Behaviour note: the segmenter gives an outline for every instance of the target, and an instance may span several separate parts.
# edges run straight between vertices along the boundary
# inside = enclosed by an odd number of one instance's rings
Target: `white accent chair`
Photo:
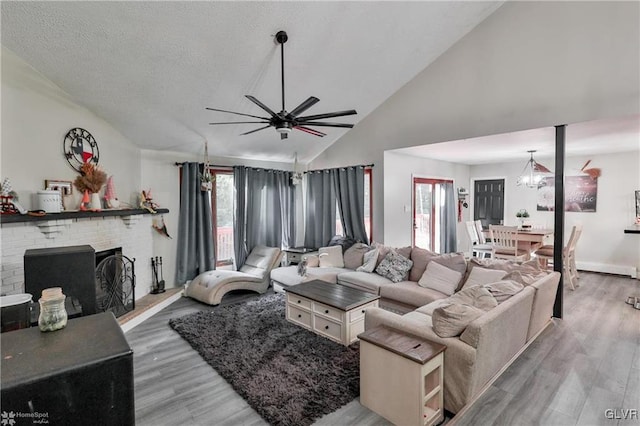
[[[281,249],[263,246],[257,246],[251,252],[239,271],[221,270],[214,270],[205,272],[199,275],[190,282],[185,291],[185,295],[211,305],[218,305],[226,293],[235,290],[249,290],[264,294],[269,287],[271,270],[280,264],[282,254]]]
[[[472,255],[484,258],[488,255],[490,256],[492,252],[492,247],[490,244],[486,244],[484,237],[481,232],[481,221],[466,221],[466,229],[471,243],[471,247]],[[480,233],[478,230],[477,224],[480,223]]]
[[[575,253],[575,249],[582,232],[582,225],[575,225],[572,229],[567,245],[563,249],[562,259],[563,267],[563,278],[568,281],[572,290],[575,290],[575,288],[578,284],[577,280],[579,277],[576,266]],[[545,245],[536,250],[535,254],[541,267],[548,268],[550,263],[553,264],[554,250],[554,245]]]
[[[490,235],[492,242],[492,258],[505,259],[516,261],[524,261],[529,260],[530,256],[529,251],[518,248],[518,228],[515,226],[509,226],[489,225]]]

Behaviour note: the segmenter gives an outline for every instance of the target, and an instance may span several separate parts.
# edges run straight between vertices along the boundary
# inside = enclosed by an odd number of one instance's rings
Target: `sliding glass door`
[[[211,193],[211,201],[213,221],[213,236],[215,243],[216,257],[216,266],[222,266],[233,265],[234,255],[233,220],[234,194],[234,178],[231,170],[211,169],[211,173],[214,178],[214,184]]]
[[[446,201],[444,185],[453,181],[448,180],[419,178],[413,178],[413,245],[417,247],[428,249],[435,252],[442,252],[441,241],[441,235],[444,220],[441,207],[443,207]]]

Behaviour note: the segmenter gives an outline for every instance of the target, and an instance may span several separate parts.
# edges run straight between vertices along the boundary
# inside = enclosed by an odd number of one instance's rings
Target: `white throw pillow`
[[[424,273],[418,282],[420,286],[432,289],[448,295],[453,295],[459,283],[462,278],[462,274],[460,272],[453,270],[435,262],[429,262]]]
[[[343,255],[341,246],[333,246],[329,247],[324,247],[319,249],[319,267],[332,267],[343,268],[344,264]]]
[[[496,282],[502,280],[507,273],[506,271],[500,270],[489,269],[477,267],[473,267],[466,281],[463,286],[463,290],[464,289],[476,286],[480,286]]]
[[[357,268],[356,271],[372,273],[375,269],[380,249],[376,248],[365,253],[363,257],[363,265]]]

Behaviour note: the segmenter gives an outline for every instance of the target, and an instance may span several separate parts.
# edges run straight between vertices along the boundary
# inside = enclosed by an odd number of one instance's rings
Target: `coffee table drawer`
[[[324,335],[341,343],[342,339],[342,325],[333,321],[315,315],[315,319],[314,330],[318,333]]]
[[[312,303],[310,300],[303,297],[297,296],[298,295],[288,293],[287,296],[288,303],[293,306],[296,306],[310,310],[311,308]]]
[[[328,306],[318,302],[314,302],[313,308],[314,312],[330,318],[332,318],[338,321],[342,321],[343,315],[342,317],[344,311]]]
[[[312,325],[311,317],[311,313],[308,311],[300,309],[294,306],[288,306],[288,318],[289,320],[298,324],[306,328],[311,329],[311,323]]]

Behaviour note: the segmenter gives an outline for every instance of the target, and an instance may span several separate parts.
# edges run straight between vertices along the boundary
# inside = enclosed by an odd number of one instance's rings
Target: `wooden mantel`
[[[147,209],[117,209],[110,210],[106,209],[99,211],[67,211],[59,213],[51,213],[40,216],[31,216],[27,214],[23,215],[19,214],[11,215],[0,215],[0,225],[13,223],[34,222],[74,219],[82,219],[100,217],[125,216],[151,214]],[[169,210],[165,208],[156,209],[157,214],[169,213]]]

